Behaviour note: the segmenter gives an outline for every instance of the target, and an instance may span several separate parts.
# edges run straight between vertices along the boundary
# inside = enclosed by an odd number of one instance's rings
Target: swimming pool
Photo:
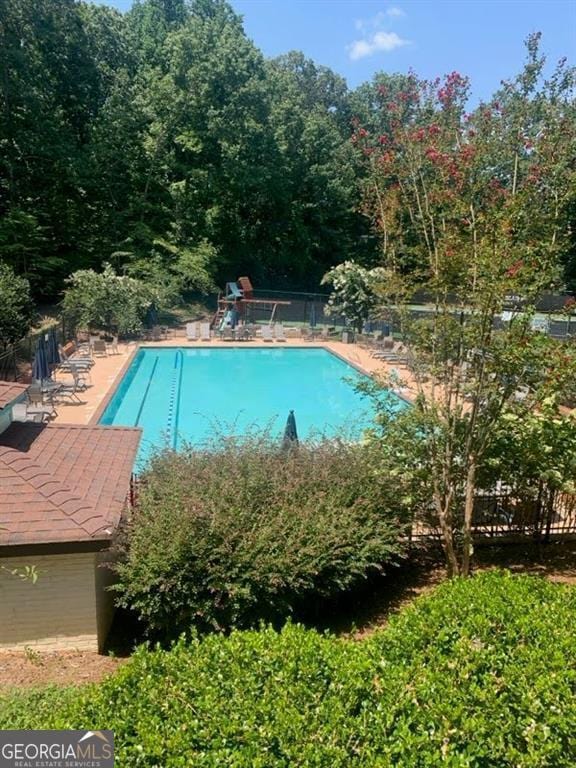
[[[165,348],[145,347],[138,351],[98,422],[109,425],[138,426],[144,430],[137,465],[144,461],[154,447],[166,445],[176,449],[184,443],[199,445],[219,434],[244,434],[252,428],[268,428],[278,435],[282,434],[289,411],[294,408],[299,436],[303,440],[319,432],[331,437],[343,433],[359,436],[372,419],[371,405],[355,389],[353,384],[363,377],[356,369],[324,348]],[[390,391],[387,395],[399,409],[407,404]]]

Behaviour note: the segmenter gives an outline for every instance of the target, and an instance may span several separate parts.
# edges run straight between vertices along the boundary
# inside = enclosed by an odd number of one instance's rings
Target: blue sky
[[[384,2],[377,0],[232,0],[233,7],[243,15],[247,34],[267,56],[275,56],[290,50],[301,50],[318,63],[326,65],[345,77],[352,88],[371,78],[376,71],[406,72],[411,68],[421,77],[430,78],[456,70],[471,77],[473,101],[488,97],[498,88],[501,79],[510,77],[520,70],[524,57],[523,41],[531,31],[543,32],[542,48],[551,64],[564,55],[574,64],[576,45],[576,0],[411,0]],[[132,0],[108,0],[108,4],[124,10],[130,7]]]

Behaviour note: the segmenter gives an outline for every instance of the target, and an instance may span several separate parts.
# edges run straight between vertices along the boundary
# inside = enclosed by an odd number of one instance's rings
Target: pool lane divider
[[[138,426],[141,417],[145,402],[147,398],[153,377],[160,357],[156,355],[149,377],[146,387],[138,412],[135,422],[134,426]]]
[[[170,383],[169,407],[167,427],[168,438],[172,448],[176,449],[178,433],[178,427],[180,403],[180,392],[182,384],[183,360],[184,358],[182,350],[178,349],[175,354],[171,384]]]

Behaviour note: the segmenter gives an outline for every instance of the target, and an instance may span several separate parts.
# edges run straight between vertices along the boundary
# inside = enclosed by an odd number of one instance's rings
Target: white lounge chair
[[[200,323],[200,341],[211,341],[210,323]]]
[[[271,326],[263,326],[261,330],[261,336],[263,341],[266,342],[273,342],[273,339],[272,330]]]
[[[198,323],[196,322],[186,323],[186,337],[188,341],[198,341]]]
[[[283,325],[281,324],[276,324],[274,327],[274,337],[276,342],[286,342],[286,337]]]
[[[16,422],[31,422],[42,423],[50,418],[52,414],[52,410],[41,406],[30,406],[25,403],[17,403],[12,406],[12,420]]]

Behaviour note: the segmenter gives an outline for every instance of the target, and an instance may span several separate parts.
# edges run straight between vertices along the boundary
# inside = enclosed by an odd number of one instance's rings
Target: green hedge
[[[337,595],[399,560],[403,553],[407,515],[400,507],[395,483],[369,453],[371,448],[340,442],[323,442],[311,448],[302,444],[296,451],[282,451],[264,435],[241,441],[223,440],[210,451],[163,452],[156,456],[144,476],[138,504],[124,541],[125,557],[119,565],[118,599],[121,605],[134,611],[149,630],[159,635],[176,637],[193,626],[201,630],[257,626],[260,620],[284,619],[304,603]]]
[[[288,624],[279,634],[270,629],[209,636],[186,645],[182,640],[170,651],[140,649],[130,663],[100,686],[61,693],[59,705],[54,693],[12,698],[0,711],[0,727],[55,727],[112,728],[116,735],[119,768],[162,766],[166,768],[285,768],[302,766],[318,768],[381,767],[567,768],[576,765],[576,589],[535,578],[492,572],[469,580],[447,583],[400,613],[386,629],[361,642],[342,640]]]

